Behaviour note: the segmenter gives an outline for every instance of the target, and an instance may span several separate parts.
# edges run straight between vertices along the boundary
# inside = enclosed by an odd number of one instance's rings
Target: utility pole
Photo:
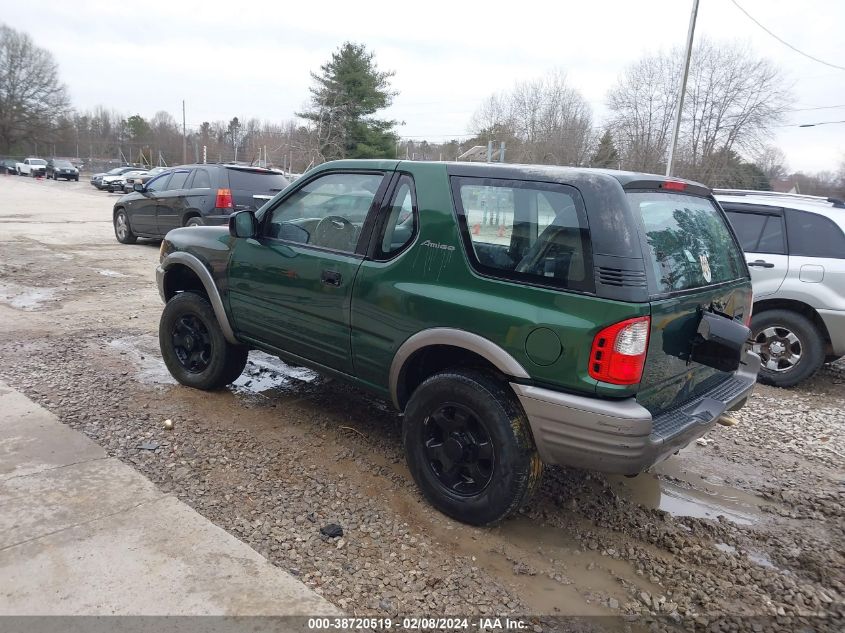
[[[687,82],[692,49],[693,40],[696,22],[699,0],[693,0],[687,39],[686,51],[684,68],[675,117],[674,126],[667,163],[666,176],[671,176],[674,156],[676,149]]]
[[[182,102],[183,120],[183,164],[187,164],[187,151],[186,128],[186,116],[185,101],[184,98]]]

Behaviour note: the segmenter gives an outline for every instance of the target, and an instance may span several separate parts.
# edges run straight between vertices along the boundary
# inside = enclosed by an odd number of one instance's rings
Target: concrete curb
[[[102,448],[58,421],[53,415],[0,382],[0,552],[0,615],[147,615],[305,616],[342,614],[334,606],[244,544],[172,496],[161,493],[152,482],[116,459],[107,457]]]

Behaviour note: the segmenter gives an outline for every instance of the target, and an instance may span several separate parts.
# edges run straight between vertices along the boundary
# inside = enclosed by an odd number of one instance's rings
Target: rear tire
[[[415,481],[431,504],[446,515],[471,525],[490,525],[499,522],[525,504],[539,486],[543,465],[536,450],[525,413],[508,386],[487,373],[478,370],[454,369],[432,375],[414,391],[407,405],[403,427],[403,439],[408,466]]]
[[[202,218],[197,216],[189,217],[185,223],[185,227],[195,227],[204,225]]]
[[[137,236],[132,232],[126,212],[124,209],[119,209],[115,215],[113,221],[114,225],[115,235],[118,241],[123,244],[133,244],[137,242]]]
[[[163,359],[172,376],[183,385],[203,390],[216,390],[232,382],[242,373],[247,361],[248,347],[230,344],[225,338],[210,303],[206,297],[193,292],[181,292],[167,302],[161,317],[159,329],[159,341]]]
[[[821,333],[809,319],[801,314],[790,310],[775,309],[761,312],[753,315],[751,325],[753,345],[752,350],[760,355],[762,361],[758,380],[765,384],[780,387],[791,387],[813,376],[821,367],[824,361],[824,341]]]

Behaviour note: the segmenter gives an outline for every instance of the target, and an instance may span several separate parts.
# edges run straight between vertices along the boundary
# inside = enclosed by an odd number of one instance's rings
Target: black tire
[[[74,180],[75,182],[79,182],[79,177],[76,177]]]
[[[751,323],[753,345],[752,349],[761,356],[762,362],[758,380],[765,384],[780,387],[791,387],[813,376],[821,367],[824,361],[824,340],[817,327],[806,317],[799,313],[790,310],[774,309],[754,314]]]
[[[185,222],[185,227],[189,227],[204,226],[204,223],[202,218],[198,216],[193,216],[188,218]]]
[[[413,393],[406,408],[403,427],[403,439],[406,457],[411,474],[425,496],[433,506],[450,517],[471,525],[489,525],[497,523],[524,505],[539,486],[543,467],[532,438],[527,417],[508,385],[482,371],[467,369],[454,369],[435,374],[422,383]],[[444,434],[442,423],[444,419],[452,430]],[[448,484],[456,475],[460,481],[453,485]],[[449,462],[458,453],[463,456],[451,462],[451,469]],[[471,420],[460,430],[464,419]],[[473,469],[478,476],[472,477]]]
[[[128,217],[125,210],[121,208],[114,215],[113,222],[116,239],[123,244],[133,244],[137,242],[137,236],[132,232]]]
[[[234,381],[242,372],[247,362],[248,348],[229,343],[225,338],[210,303],[206,297],[193,292],[183,292],[177,294],[167,302],[161,317],[159,328],[159,341],[163,359],[172,376],[183,385],[204,390],[218,389]]]

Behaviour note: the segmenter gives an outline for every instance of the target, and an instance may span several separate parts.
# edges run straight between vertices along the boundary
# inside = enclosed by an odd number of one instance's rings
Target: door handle
[[[756,260],[752,262],[747,262],[748,267],[774,268],[775,264],[762,260]]]
[[[331,286],[340,287],[342,280],[342,274],[336,271],[327,270],[323,270],[321,274],[321,280],[323,284]]]

